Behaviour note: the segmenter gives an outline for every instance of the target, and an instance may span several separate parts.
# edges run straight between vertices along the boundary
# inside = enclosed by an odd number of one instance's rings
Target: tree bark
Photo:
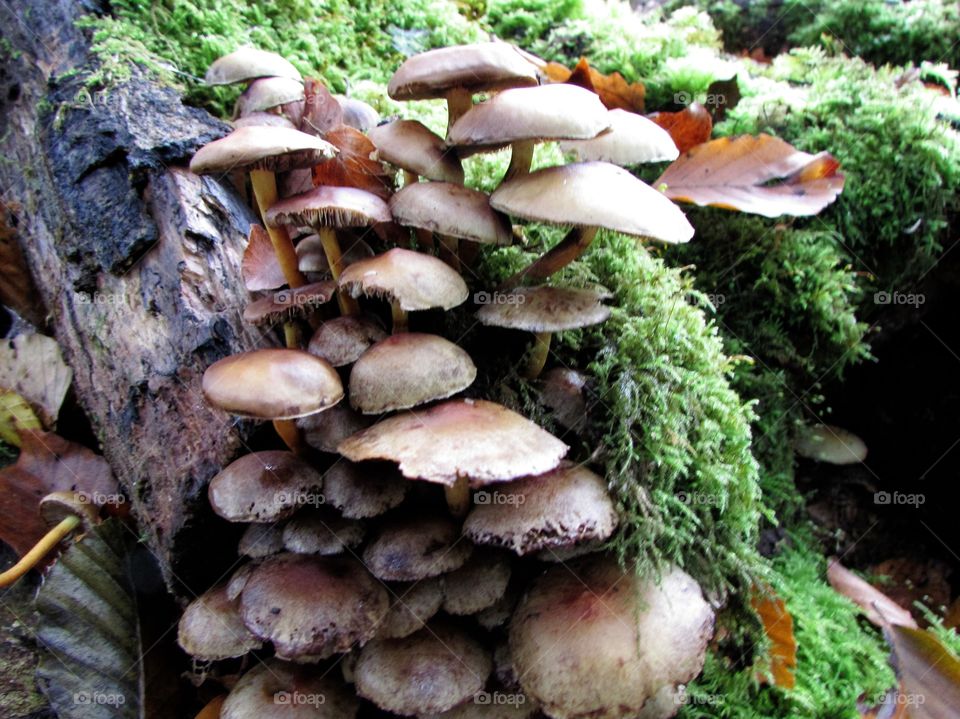
[[[46,310],[48,322],[74,372],[74,389],[131,504],[148,546],[158,560],[168,587],[180,597],[191,596],[228,568],[211,562],[211,556],[234,557],[236,551],[217,552],[235,539],[228,526],[214,520],[206,500],[206,484],[245,444],[252,428],[208,407],[200,394],[200,380],[205,367],[226,354],[270,343],[242,323],[240,315],[247,298],[240,276],[240,261],[253,215],[225,183],[192,175],[184,166],[197,147],[226,133],[230,128],[200,110],[183,106],[175,92],[139,76],[95,93],[84,86],[95,65],[86,36],[73,24],[86,7],[69,0],[8,0],[0,5],[0,28],[6,55],[0,74],[1,200],[13,214],[22,249]]]

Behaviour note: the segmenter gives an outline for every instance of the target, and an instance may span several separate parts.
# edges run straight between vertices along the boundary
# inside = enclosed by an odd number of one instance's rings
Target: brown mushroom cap
[[[301,511],[289,520],[282,529],[282,538],[284,546],[288,551],[298,554],[315,554],[327,556],[341,553],[347,548],[356,546],[363,540],[366,528],[363,522],[347,519],[331,508],[323,508]]]
[[[473,93],[536,85],[538,81],[535,67],[521,56],[512,45],[500,42],[490,42],[455,46],[427,51],[408,58],[393,75],[388,85],[388,95],[395,100],[411,100],[441,98],[452,89],[463,88]]]
[[[411,120],[397,120],[370,129],[368,135],[378,150],[380,159],[402,169],[431,180],[462,184],[464,180],[464,173],[460,160],[455,153],[450,151],[442,139],[419,121]]]
[[[52,528],[68,517],[74,516],[79,518],[83,529],[88,530],[98,523],[100,507],[93,501],[94,497],[85,493],[69,491],[54,491],[44,496],[39,502],[39,513],[46,524]]]
[[[605,162],[585,162],[547,168],[503,182],[491,196],[491,205],[500,211],[529,220],[586,227],[600,227],[639,237],[646,237],[669,243],[688,242],[695,232],[683,212],[662,194],[621,168]]]
[[[355,560],[342,557],[319,557],[308,555],[282,554],[265,560],[254,569],[241,594],[240,609],[244,624],[258,637],[272,642],[279,657],[292,658],[304,655],[321,658],[349,650],[354,644],[363,644],[373,636],[389,607],[389,598],[383,587]]]
[[[234,120],[230,123],[235,129],[245,127],[258,125],[263,126],[278,127],[290,129],[296,129],[295,125],[288,118],[283,115],[257,111],[248,113]]]
[[[227,597],[231,601],[239,599],[241,593],[253,571],[256,567],[258,563],[253,561],[241,565],[231,576],[226,585],[225,589]]]
[[[408,412],[398,414],[352,436],[340,444],[339,452],[353,461],[383,459],[397,462],[404,476],[453,486],[458,478],[464,476],[479,484],[504,481],[529,474],[539,474],[555,468],[569,448],[558,439],[520,415],[500,405],[482,400],[453,400],[416,413]]]
[[[334,367],[340,367],[355,363],[373,344],[388,338],[387,334],[375,318],[362,315],[346,315],[326,321],[315,331],[308,345],[309,352],[326,360]]]
[[[799,456],[821,462],[837,465],[860,464],[866,459],[868,451],[866,445],[862,439],[848,430],[833,425],[820,424],[803,428],[799,433],[794,445],[795,450]]]
[[[302,77],[298,70],[288,61],[278,54],[251,47],[241,47],[235,51],[219,58],[210,65],[205,76],[205,84],[210,85],[223,85],[249,81],[261,77],[280,77],[291,78],[302,82]]]
[[[204,396],[211,405],[234,415],[262,419],[293,419],[321,411],[339,402],[343,397],[343,389],[339,376],[328,362],[307,352],[293,349],[263,349],[233,355],[217,361],[204,372],[202,386]]]
[[[441,577],[444,598],[443,610],[452,615],[468,615],[478,613],[496,604],[505,594],[511,575],[511,566],[507,557],[499,552],[484,548],[477,548],[463,566]]]
[[[356,690],[359,695],[370,700],[382,709],[404,716],[443,712],[467,700],[483,687],[491,670],[491,659],[481,645],[460,630],[446,623],[434,623],[414,634],[401,639],[374,639],[361,650],[355,672]]]
[[[564,368],[554,368],[544,373],[541,378],[542,383],[540,397],[540,401],[551,410],[553,415],[560,424],[569,429],[579,430],[586,421],[587,413],[586,387],[588,378],[583,374],[575,370]]]
[[[284,225],[345,228],[350,227],[360,227],[391,221],[391,215],[388,206],[380,197],[362,189],[351,187],[320,186],[306,192],[278,201],[267,210],[264,221],[273,226]]]
[[[624,719],[641,715],[649,699],[693,679],[702,670],[707,644],[713,629],[713,612],[703,598],[696,582],[678,568],[667,572],[659,582],[639,577],[632,571],[624,572],[613,558],[590,558],[571,565],[552,568],[535,581],[517,608],[510,626],[510,647],[518,677],[526,694],[543,705],[544,713],[557,719]]]
[[[408,584],[396,585],[393,589],[395,596],[389,610],[376,635],[378,639],[394,639],[406,637],[423,628],[426,624],[440,609],[443,599],[439,578],[431,578]]]
[[[390,207],[395,220],[403,226],[420,228],[452,237],[486,244],[509,245],[513,241],[512,228],[508,219],[491,208],[488,195],[476,190],[447,182],[423,182],[407,185],[390,198]]]
[[[299,269],[306,273],[321,273],[330,277],[330,269],[320,237],[313,233],[299,241],[296,247]],[[341,261],[345,267],[361,259],[372,257],[374,253],[368,244],[362,240],[355,239],[343,242],[342,252]]]
[[[248,631],[240,617],[237,602],[228,598],[226,586],[221,586],[210,590],[192,601],[185,609],[179,621],[177,641],[181,648],[197,660],[204,661],[216,661],[243,656],[249,652],[260,648],[262,643]]]
[[[604,289],[585,289],[539,286],[535,287],[519,287],[497,297],[505,301],[485,304],[477,313],[477,318],[485,325],[517,329],[533,332],[554,332],[580,328],[603,322],[609,317],[610,308],[600,303],[611,294]]]
[[[382,526],[374,540],[368,544],[363,553],[364,563],[377,578],[386,581],[414,581],[438,575],[461,567],[470,555],[473,545],[461,538],[460,528],[447,518],[406,517],[389,522]]]
[[[292,289],[284,289],[253,301],[244,308],[243,317],[244,321],[257,325],[272,323],[290,319],[295,316],[306,316],[321,305],[331,300],[336,292],[336,285],[330,280],[305,285]]]
[[[247,526],[238,544],[238,554],[252,558],[263,558],[280,552],[284,549],[283,534],[283,525],[275,523],[252,523]]]
[[[301,101],[305,99],[303,84],[297,80],[281,77],[271,77],[254,80],[237,100],[236,113],[240,118],[255,112],[261,112],[288,103]]]
[[[231,463],[212,479],[208,488],[208,495],[211,506],[218,515],[232,522],[272,522],[290,515],[302,504],[307,502],[314,491],[322,485],[321,475],[312,467],[291,452],[276,450],[269,450],[248,454]]]
[[[476,543],[505,547],[521,555],[548,548],[565,547],[596,539],[606,539],[612,534],[619,520],[603,479],[583,466],[564,463],[557,469],[538,476],[528,477],[498,486],[495,493],[488,493],[488,502],[480,503],[479,498],[465,520],[463,532]]]
[[[469,387],[475,379],[477,371],[472,359],[462,348],[440,336],[418,333],[403,333],[388,337],[369,348],[356,362],[351,370],[349,384],[349,397],[351,405],[364,414],[377,414],[417,406],[434,400],[447,398]]]
[[[492,605],[481,611],[474,616],[479,625],[488,631],[492,631],[498,627],[503,626],[510,618],[519,600],[519,590],[512,585],[508,585],[507,589],[501,598]]]
[[[438,308],[448,310],[463,303],[468,298],[468,289],[462,277],[441,260],[433,256],[400,248],[394,248],[378,256],[357,262],[345,269],[339,280],[339,286],[356,298],[362,295],[387,298],[399,304],[401,309],[408,312]]]
[[[658,125],[642,115],[620,109],[608,110],[610,131],[592,139],[565,141],[560,143],[561,151],[574,153],[580,161],[602,161],[624,166],[674,160],[680,154],[669,133]]]
[[[325,411],[295,420],[303,435],[304,441],[310,446],[320,451],[335,454],[339,443],[344,439],[372,424],[372,418],[367,418],[351,409],[348,403],[342,402]]]
[[[597,94],[576,85],[556,83],[552,84],[504,90],[486,101],[476,105],[457,120],[450,129],[446,143],[453,146],[494,146],[525,140],[593,139],[611,126],[607,111]]]
[[[327,503],[341,511],[345,518],[365,518],[378,516],[402,503],[410,484],[403,479],[392,465],[368,463],[360,465],[343,460],[333,465],[324,475],[324,495]]]
[[[374,108],[367,103],[357,99],[340,95],[333,95],[334,98],[340,106],[343,114],[343,124],[354,128],[365,133],[375,128],[380,121],[380,115]]]
[[[292,129],[259,125],[254,125],[237,128],[224,137],[206,144],[197,151],[190,162],[190,170],[196,174],[216,174],[239,170],[261,169],[277,172],[312,166],[333,157],[338,151],[333,145],[314,136]]]
[[[255,666],[242,676],[230,692],[221,708],[220,719],[354,719],[359,708],[359,703],[354,695],[328,674],[276,660],[269,660]]]

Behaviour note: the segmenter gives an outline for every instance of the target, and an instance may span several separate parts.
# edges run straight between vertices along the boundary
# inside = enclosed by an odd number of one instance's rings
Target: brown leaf
[[[773,594],[771,588],[755,588],[750,603],[761,619],[766,635],[770,642],[770,668],[774,685],[791,690],[795,685],[794,671],[797,665],[797,644],[793,630],[793,619],[782,599]],[[762,682],[766,677],[760,677]]]
[[[337,156],[330,160],[325,161],[313,167],[313,182],[315,186],[323,185],[360,188],[387,200],[392,192],[391,180],[382,163],[377,160],[377,149],[367,136],[352,127],[341,126],[326,134],[325,139],[339,149]]]
[[[304,110],[300,122],[300,128],[304,132],[318,136],[323,136],[343,124],[343,113],[341,105],[321,82],[308,77],[304,82],[305,100]]]
[[[709,140],[712,133],[713,123],[711,116],[704,106],[694,101],[684,110],[677,112],[658,112],[647,116],[670,134],[681,154]]]
[[[838,172],[839,164],[828,152],[813,155],[799,151],[781,139],[768,135],[722,138],[697,146],[672,163],[656,182],[670,199],[702,206],[713,206],[775,218],[782,215],[805,216],[815,215],[837,198],[844,186],[844,176]]]
[[[861,719],[909,719],[907,712],[907,705],[898,686],[891,689],[878,700],[874,698],[876,705],[867,705],[862,698],[858,702],[857,708],[860,714]]]
[[[58,343],[52,338],[38,334],[20,334],[11,341],[0,341],[0,387],[17,393],[28,402],[46,428],[50,428],[55,425],[59,411],[72,380],[72,371],[63,360]]]
[[[870,584],[843,566],[833,558],[829,563],[827,571],[827,579],[833,588],[863,609],[868,620],[880,627],[886,627],[894,625],[902,625],[915,628],[917,625],[910,612],[894,602],[888,597]]]
[[[956,719],[960,714],[960,662],[940,640],[930,632],[904,626],[891,626],[883,632],[892,649],[892,663],[901,683],[900,701],[906,705],[909,719]]]
[[[628,83],[621,73],[615,72],[605,75],[589,65],[586,57],[582,57],[572,71],[555,62],[547,63],[542,70],[551,81],[577,85],[596,93],[607,109],[620,109],[640,113],[644,110],[645,86],[640,83]]]
[[[17,206],[0,202],[0,302],[15,311],[35,326],[44,324],[44,314],[41,301],[22,253],[15,228]]]
[[[731,79],[714,81],[708,88],[707,93],[710,103],[712,117],[714,122],[721,122],[725,117],[727,112],[735,107],[741,99],[741,94],[736,74]]]
[[[547,78],[552,82],[561,83],[565,83],[570,78],[572,71],[563,64],[551,61],[547,63],[543,66],[542,71]]]
[[[270,238],[265,228],[256,224],[251,224],[248,242],[243,255],[241,268],[245,286],[248,291],[274,290],[286,284],[286,279],[278,261]]]

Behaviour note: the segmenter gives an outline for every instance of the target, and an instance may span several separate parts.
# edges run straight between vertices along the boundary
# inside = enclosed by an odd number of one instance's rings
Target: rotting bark
[[[197,147],[228,132],[228,127],[200,110],[183,106],[176,93],[138,76],[98,93],[83,91],[85,75],[96,68],[85,37],[73,23],[89,4],[60,0],[11,0],[0,5],[0,29],[5,49],[0,75],[0,144],[0,191],[5,202],[17,208],[17,234],[47,312],[49,324],[74,372],[74,388],[108,459],[131,500],[148,545],[158,559],[169,588],[182,598],[202,588],[226,569],[210,565],[211,549],[234,538],[211,515],[204,495],[208,479],[241,450],[251,428],[207,407],[200,394],[201,373],[215,359],[266,342],[242,323],[240,315],[247,298],[240,278],[240,259],[253,216],[226,184],[192,175],[184,167]]]

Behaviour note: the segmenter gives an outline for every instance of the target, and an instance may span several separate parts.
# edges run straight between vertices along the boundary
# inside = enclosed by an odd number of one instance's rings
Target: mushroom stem
[[[449,131],[455,122],[473,106],[472,92],[462,88],[454,88],[446,93],[446,98],[448,109],[448,118],[447,135],[449,135]]]
[[[444,490],[448,508],[451,514],[456,517],[460,517],[465,516],[470,506],[470,494],[468,482],[465,476],[458,477],[453,486],[445,486]]]
[[[54,527],[27,553],[12,567],[0,575],[0,587],[6,587],[11,585],[22,577],[34,567],[53,549],[76,528],[80,525],[80,517],[72,515],[63,519]]]
[[[402,170],[403,182],[403,186],[406,187],[413,184],[419,182],[419,176],[415,173],[408,170]]]
[[[481,243],[467,240],[462,240],[459,245],[459,255],[461,264],[468,268],[473,266],[480,252]]]
[[[399,303],[395,301],[391,301],[392,321],[392,334],[400,334],[408,331],[408,313],[400,307]]]
[[[288,285],[292,289],[306,284],[306,280],[298,267],[298,260],[294,246],[285,227],[271,227],[264,221],[280,266]],[[278,200],[278,194],[275,175],[272,171],[253,169],[250,173],[251,183],[261,216],[265,216],[267,209]]]
[[[535,143],[533,140],[523,140],[512,143],[510,164],[503,178],[502,182],[529,174],[532,162]]]
[[[335,230],[329,227],[317,227],[316,230],[323,248],[334,280],[338,280],[343,270],[343,261],[340,247]],[[354,315],[359,313],[359,305],[355,299],[342,290],[338,290],[337,295],[342,315]]]
[[[459,243],[458,239],[450,236],[440,234],[440,257],[455,271],[459,273],[461,269],[459,255]]]
[[[304,445],[300,431],[295,421],[287,419],[278,419],[273,421],[273,427],[284,443],[290,450],[296,454],[301,454],[304,448]]]
[[[581,256],[590,245],[597,232],[598,227],[578,227],[572,229],[561,242],[527,267],[504,281],[498,289],[504,290],[514,288],[525,280],[540,281],[555,273]]]
[[[416,242],[419,247],[431,252],[437,247],[433,237],[433,233],[429,230],[422,228],[415,228],[416,239],[417,238]]]
[[[540,375],[546,363],[549,353],[552,335],[552,332],[540,332],[535,334],[535,341],[527,361],[523,376],[527,379],[535,379]]]

